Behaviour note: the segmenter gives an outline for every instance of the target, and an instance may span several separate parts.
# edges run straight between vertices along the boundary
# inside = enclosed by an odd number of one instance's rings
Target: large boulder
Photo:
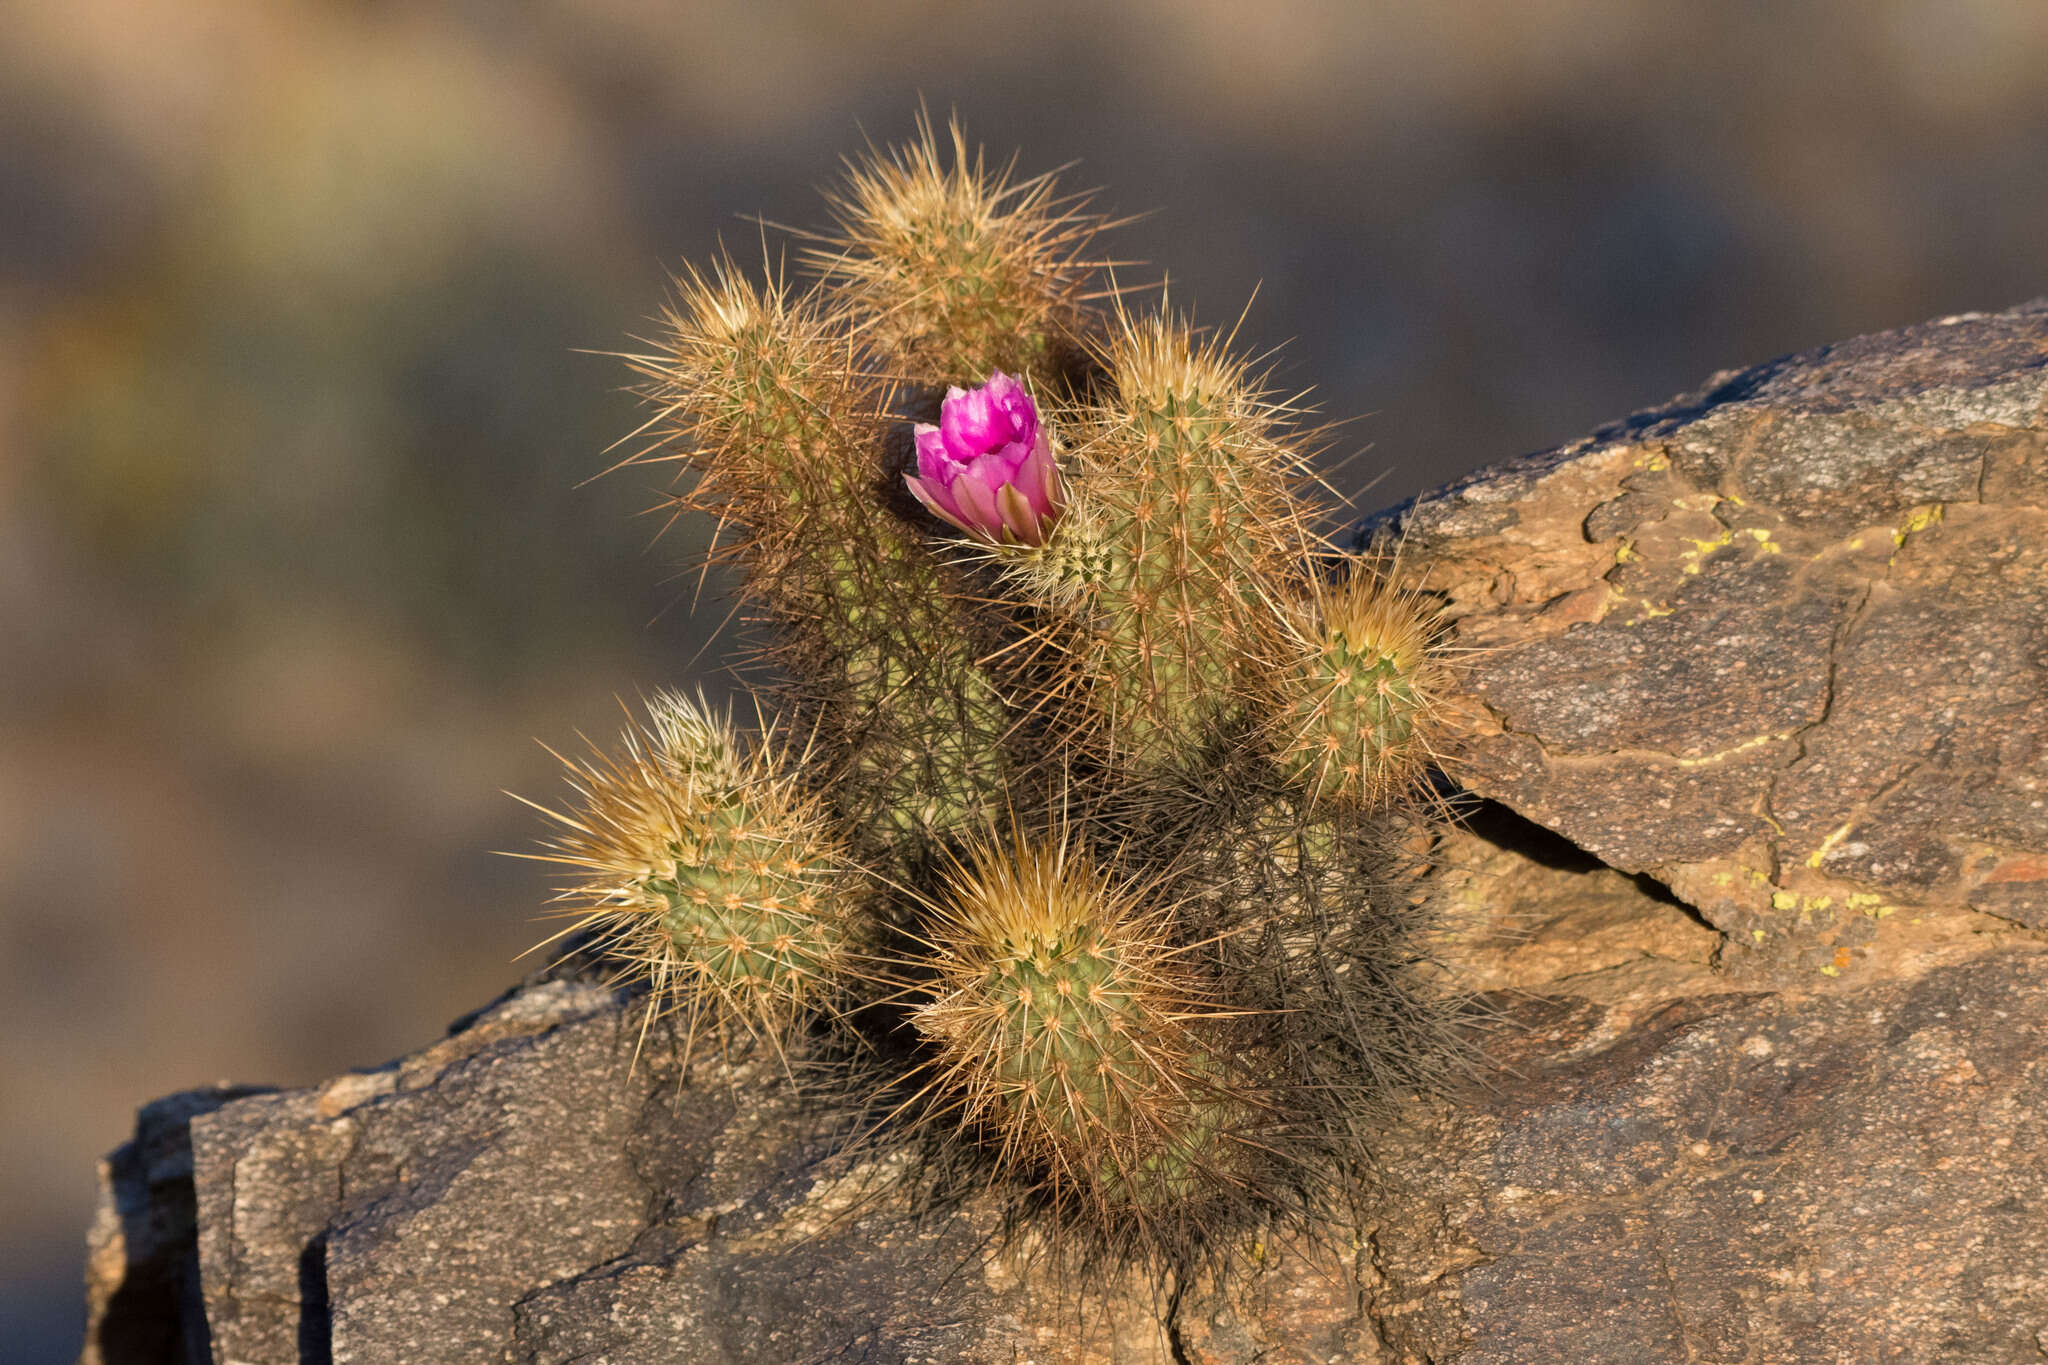
[[[1655,875],[1728,937],[1723,967],[1739,979],[1790,984],[1808,976],[1880,972],[1907,956],[2018,926],[2048,930],[2048,403],[2048,303],[1955,318],[1852,341],[1713,379],[1705,389],[1553,452],[1479,472],[1397,514],[1407,560],[1449,600],[1467,656],[1473,735],[1458,767],[1462,780],[1621,869]]]
[[[2048,591],[2048,309],[2037,306],[1875,336],[1744,372],[1566,448],[1483,472],[1389,515],[1409,566],[1451,606],[1471,733],[1454,766],[1482,802],[1440,840],[1437,886],[1445,978],[1488,1002],[1484,1070],[1461,1095],[1422,1103],[1384,1135],[1372,1196],[1315,1247],[1245,1246],[1226,1281],[1054,1276],[1040,1237],[1005,1227],[997,1199],[970,1194],[935,1204],[886,1142],[847,1149],[830,1111],[796,1096],[768,1057],[680,1053],[660,1026],[642,1038],[638,1003],[564,963],[538,975],[413,1057],[300,1092],[209,1091],[157,1101],[102,1169],[105,1201],[92,1235],[90,1365],[154,1362],[1266,1362],[2004,1362],[2048,1356]]]

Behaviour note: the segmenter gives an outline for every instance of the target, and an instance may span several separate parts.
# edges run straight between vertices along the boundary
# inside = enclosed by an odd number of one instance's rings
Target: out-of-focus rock
[[[1505,466],[1404,510],[1409,546],[1456,611],[1476,729],[1460,771],[1487,802],[1441,840],[1442,970],[1489,1004],[1485,1072],[1461,1095],[1417,1105],[1383,1136],[1379,1180],[1356,1222],[1317,1249],[1246,1241],[1227,1282],[1053,1277],[1034,1234],[1006,1235],[993,1197],[934,1204],[886,1140],[857,1148],[759,1056],[681,1058],[659,1024],[642,1038],[639,1004],[562,967],[541,974],[422,1053],[306,1091],[178,1096],[143,1110],[136,1140],[103,1166],[104,1209],[94,1232],[88,1365],[182,1362],[845,1362],[1470,1363],[2009,1362],[2048,1355],[2048,952],[2040,906],[2048,665],[2048,472],[2043,415],[2048,309],[1911,328],[1763,367],[1562,451]]]
[[[160,1362],[164,1365],[206,1365],[211,1360],[200,1289],[190,1125],[194,1118],[213,1112],[232,1100],[263,1092],[258,1089],[225,1087],[170,1095],[144,1106],[137,1116],[135,1137],[99,1164],[100,1206],[88,1235],[87,1310],[90,1325],[80,1365],[120,1365],[124,1362]]]

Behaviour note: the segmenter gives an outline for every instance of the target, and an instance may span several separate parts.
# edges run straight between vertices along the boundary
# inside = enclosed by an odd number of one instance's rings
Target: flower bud
[[[919,424],[914,428],[918,473],[905,479],[912,493],[937,516],[977,539],[990,544],[1042,545],[1065,505],[1065,490],[1033,400],[1018,381],[997,370],[983,386],[970,390],[949,388],[938,425]]]

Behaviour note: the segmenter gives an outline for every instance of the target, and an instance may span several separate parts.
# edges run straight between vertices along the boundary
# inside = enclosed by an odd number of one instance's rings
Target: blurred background
[[[138,1103],[216,1079],[298,1084],[410,1050],[515,979],[546,893],[545,869],[493,853],[530,847],[539,824],[501,790],[553,798],[560,783],[539,745],[615,734],[618,698],[708,672],[716,602],[689,616],[689,532],[650,545],[649,480],[636,472],[582,484],[636,419],[615,349],[660,305],[667,270],[727,242],[759,255],[753,216],[810,225],[841,154],[908,135],[920,98],[1029,171],[1063,165],[1110,210],[1154,213],[1115,236],[1114,252],[1171,271],[1176,298],[1227,324],[1258,287],[1243,335],[1341,419],[1339,482],[1370,510],[1488,462],[1563,441],[1732,365],[1949,312],[2004,307],[2048,290],[2048,6],[2040,0],[1260,0],[960,3],[715,0],[4,0],[0,42],[0,1282],[0,1357],[29,1364],[75,1354],[94,1160],[125,1138]]]

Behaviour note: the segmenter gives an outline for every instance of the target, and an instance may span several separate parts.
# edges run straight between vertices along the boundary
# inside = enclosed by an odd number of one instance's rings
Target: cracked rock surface
[[[1053,1276],[1033,1234],[1004,1239],[995,1199],[932,1206],[886,1141],[855,1149],[762,1058],[681,1060],[659,1027],[641,1043],[638,1003],[565,966],[546,970],[415,1055],[303,1091],[194,1091],[145,1106],[133,1141],[102,1163],[103,1205],[90,1237],[88,1365],[385,1362],[1084,1362],[1192,1365],[1570,1361],[1586,1365],[2048,1360],[2048,792],[2048,309],[2039,306],[1863,339],[1733,376],[1567,448],[1487,471],[1396,513],[1456,614],[1476,732],[1459,774],[1488,800],[1441,840],[1442,972],[1486,1001],[1485,1066],[1463,1094],[1421,1103],[1382,1136],[1382,1177],[1362,1209],[1318,1247],[1246,1243],[1228,1282]]]
[[[1462,780],[1622,869],[1655,875],[1728,937],[1727,971],[1757,984],[1886,969],[1902,951],[1984,929],[1986,920],[2048,930],[2048,302],[2000,313],[1952,318],[1836,345],[1716,378],[1704,389],[1555,451],[1483,471],[1396,513],[1426,585],[1446,596],[1470,658],[1464,676],[1477,731],[1458,768]]]

